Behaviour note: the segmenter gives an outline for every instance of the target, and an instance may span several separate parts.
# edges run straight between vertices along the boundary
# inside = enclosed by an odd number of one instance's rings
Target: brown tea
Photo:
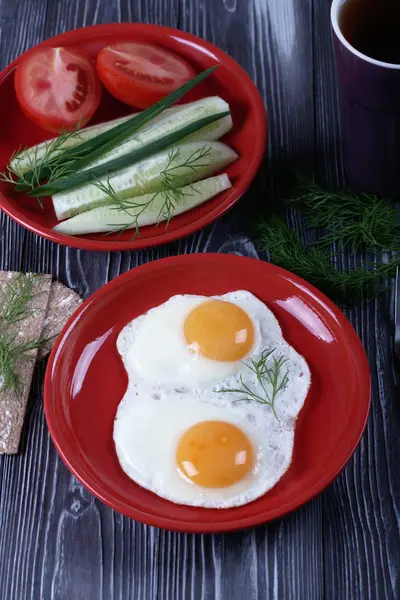
[[[377,60],[394,64],[400,64],[400,0],[347,0],[339,12],[339,25],[342,33],[349,43],[359,51],[368,56]]]

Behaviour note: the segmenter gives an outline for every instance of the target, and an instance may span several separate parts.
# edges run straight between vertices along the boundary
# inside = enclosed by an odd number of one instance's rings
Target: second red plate
[[[194,254],[159,260],[134,269],[108,283],[86,301],[68,322],[53,348],[46,373],[45,388],[45,413],[52,438],[67,467],[91,492],[114,509],[138,521],[171,530],[189,532],[214,532],[229,531],[262,523],[280,517],[302,505],[324,489],[340,472],[355,450],[365,426],[370,406],[370,384],[368,363],[360,341],[351,325],[337,307],[317,290],[295,275],[262,261],[225,254]],[[126,323],[176,294],[220,294],[239,289],[249,290],[267,305],[279,320],[285,339],[308,360],[312,375],[312,385],[296,426],[293,460],[289,470],[272,490],[255,501],[241,507],[229,509],[205,509],[173,504],[138,486],[125,475],[118,462],[112,439],[113,423],[117,407],[126,389],[127,377],[116,348],[117,336]]]

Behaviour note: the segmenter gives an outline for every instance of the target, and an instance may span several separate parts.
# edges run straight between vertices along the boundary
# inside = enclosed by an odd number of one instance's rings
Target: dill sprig
[[[181,152],[179,148],[170,151],[166,168],[161,172],[161,176],[166,187],[175,187],[178,185],[182,185],[182,181],[192,172],[196,172],[200,168],[207,168],[210,164],[209,160],[205,160],[211,154],[211,148],[205,145],[195,151],[184,160],[179,163]]]
[[[1,310],[0,315],[0,391],[6,391],[10,389],[16,392],[20,391],[21,383],[17,371],[18,364],[21,359],[33,359],[32,351],[41,347],[47,340],[39,338],[22,342],[18,339],[19,333],[15,331],[15,325],[34,314],[29,305],[35,296],[34,284],[37,276],[33,274],[19,274],[14,278],[6,283],[0,291]]]
[[[49,183],[69,173],[73,159],[65,160],[63,149],[68,146],[68,140],[72,138],[77,138],[81,141],[79,129],[79,124],[73,129],[64,131],[57,137],[47,143],[42,154],[43,147],[28,148],[20,149],[13,154],[4,172],[0,172],[0,181],[13,185],[17,191],[30,191],[36,188],[45,177]],[[24,159],[28,166],[27,170],[23,171],[18,163]],[[74,158],[76,159],[78,155],[78,146]]]
[[[270,368],[267,363],[270,356],[275,352],[275,348],[269,351],[264,349],[258,360],[251,359],[242,362],[256,375],[257,380],[263,391],[263,395],[256,394],[244,381],[242,375],[240,375],[240,388],[225,388],[218,390],[218,392],[229,393],[242,394],[243,397],[233,402],[252,401],[269,406],[277,420],[279,420],[275,409],[275,401],[278,393],[286,387],[288,383],[288,369],[284,374],[282,371],[287,359],[282,356],[278,358],[272,356],[272,365]]]
[[[369,268],[363,266],[345,271],[340,271],[335,268],[330,253],[325,249],[303,244],[298,233],[290,229],[278,215],[273,215],[267,219],[258,223],[257,227],[259,235],[258,245],[260,249],[269,253],[271,262],[297,274],[317,287],[333,299],[340,302],[346,306],[352,306],[359,303],[363,300],[370,300],[386,290],[381,281],[388,276],[392,276],[400,263],[399,259],[377,266],[373,265]]]
[[[184,197],[191,195],[187,190],[188,188],[196,192],[195,185],[186,183],[188,176],[199,169],[208,167],[210,163],[208,158],[211,152],[211,147],[203,146],[192,153],[184,160],[180,161],[180,148],[173,149],[169,152],[167,166],[160,172],[161,184],[161,189],[150,196],[149,200],[145,202],[136,202],[135,197],[126,199],[119,196],[108,179],[107,182],[95,181],[94,185],[109,197],[108,205],[115,210],[124,212],[133,218],[132,223],[120,225],[120,232],[133,228],[135,229],[134,237],[140,235],[139,228],[139,219],[144,212],[150,210],[161,198],[161,202],[156,219],[157,225],[162,221],[166,222],[166,229],[173,216],[175,208],[183,201]]]
[[[21,389],[21,381],[17,373],[17,368],[18,364],[21,359],[33,360],[34,356],[30,353],[34,350],[39,349],[44,342],[42,339],[30,340],[26,342],[18,343],[17,334],[6,330],[0,332],[0,391],[4,391],[11,390],[18,393]]]
[[[395,251],[400,249],[400,221],[396,209],[390,201],[367,193],[355,193],[348,189],[328,190],[317,184],[314,179],[309,179],[300,174],[297,177],[297,184],[292,195],[283,202],[305,215],[310,226],[322,228],[331,230],[318,240],[318,245],[325,247],[334,242],[338,243],[341,247],[350,246],[354,252],[362,247],[379,248]]]
[[[0,310],[0,328],[5,325],[9,326],[27,318],[32,312],[29,308],[29,304],[34,295],[33,289],[36,277],[34,274],[18,274],[15,278],[9,281],[6,285],[4,291],[0,290],[0,299],[1,303]]]

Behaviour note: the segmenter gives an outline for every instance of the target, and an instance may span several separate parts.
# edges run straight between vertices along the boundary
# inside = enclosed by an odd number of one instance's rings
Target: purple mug
[[[392,197],[400,195],[400,64],[387,63],[372,58],[362,53],[350,44],[341,31],[340,20],[341,10],[348,0],[333,0],[331,7],[331,18],[339,94],[341,131],[347,182],[353,188],[382,196]]]

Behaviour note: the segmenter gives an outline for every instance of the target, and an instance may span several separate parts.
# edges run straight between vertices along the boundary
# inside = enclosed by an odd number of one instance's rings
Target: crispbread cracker
[[[48,341],[40,349],[31,352],[32,360],[21,359],[17,367],[17,373],[21,383],[21,387],[18,393],[12,390],[0,391],[0,453],[15,454],[18,450],[23,424],[36,358],[42,358],[48,354],[57,336],[68,319],[82,302],[81,298],[67,287],[58,282],[51,282],[51,275],[35,275],[34,284],[34,295],[28,306],[27,317],[10,327],[10,332],[20,334],[20,341],[25,342],[41,338]],[[21,273],[0,271],[0,291],[5,289],[6,284],[22,274]]]
[[[47,312],[42,333],[42,338],[48,341],[39,349],[38,357],[41,358],[47,355],[50,351],[55,341],[57,335],[59,334],[66,322],[83,301],[78,294],[62,284],[58,282],[54,281],[51,286]]]
[[[37,350],[31,350],[32,360],[26,360],[22,359],[18,362],[16,371],[21,381],[21,391],[17,393],[11,390],[0,392],[0,454],[4,453],[15,454],[18,450],[25,413],[37,354]],[[51,286],[51,275],[41,275],[34,278],[34,295],[29,305],[29,312],[24,320],[13,324],[10,330],[18,335],[22,343],[40,338],[47,309]],[[21,274],[17,273],[0,271],[0,286],[3,291],[7,283]]]

